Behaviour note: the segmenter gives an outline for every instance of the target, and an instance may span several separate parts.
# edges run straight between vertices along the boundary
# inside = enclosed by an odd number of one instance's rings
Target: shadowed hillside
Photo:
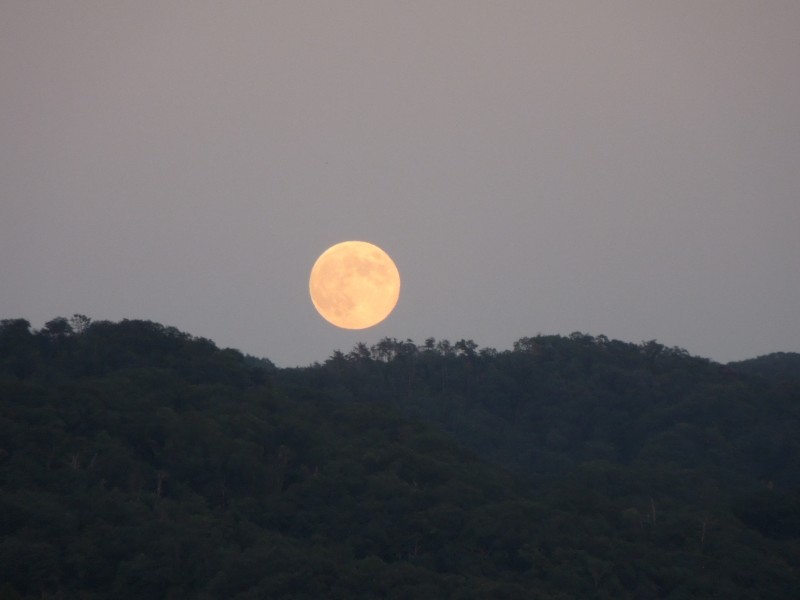
[[[744,363],[723,366],[653,342],[636,345],[582,335],[522,338],[510,352],[478,348],[472,341],[426,341],[423,346],[388,339],[303,369],[277,369],[268,361],[217,348],[212,342],[147,321],[95,322],[81,316],[54,319],[37,332],[21,319],[0,324],[0,598],[715,598],[793,598],[800,587],[799,385],[766,356],[755,370]]]
[[[390,402],[409,414],[434,422],[472,448],[538,481],[590,460],[646,468],[658,465],[754,482],[765,481],[787,488],[800,486],[800,406],[799,355],[782,353],[726,366],[650,341],[638,345],[575,333],[568,337],[540,336],[518,340],[511,351],[480,349],[471,341],[447,342],[430,339],[422,346],[386,338],[370,349],[360,345],[347,355],[337,352],[323,365],[281,372],[279,381],[305,381],[342,399]]]

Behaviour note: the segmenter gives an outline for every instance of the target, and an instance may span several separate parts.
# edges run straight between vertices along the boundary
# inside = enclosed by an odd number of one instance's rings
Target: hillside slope
[[[588,363],[557,354],[544,366],[522,345],[513,352],[429,352],[415,347],[413,360],[389,348],[335,355],[323,366],[282,370],[170,328],[146,321],[101,322],[55,319],[38,332],[19,319],[0,324],[0,598],[659,598],[664,597],[791,598],[800,585],[798,504],[790,467],[759,458],[737,468],[738,454],[726,457],[716,441],[691,470],[682,456],[671,458],[679,442],[659,439],[663,412],[686,403],[666,398],[677,389],[717,389],[740,388],[736,407],[752,395],[789,406],[796,389],[774,390],[766,379],[747,380],[698,360],[636,384],[639,366],[619,363],[607,387],[662,390],[663,405],[609,408],[627,433],[616,440],[601,406],[578,422],[595,390],[578,374]],[[553,372],[569,390],[550,402],[537,385]],[[748,412],[722,414],[723,431],[747,432]],[[679,422],[706,431],[706,408],[696,414],[683,406]],[[685,383],[695,369],[711,378],[699,388]],[[794,422],[785,414],[778,423],[790,433]],[[402,415],[415,414],[441,427]],[[765,467],[773,479],[758,479]],[[522,443],[527,451],[511,459]]]

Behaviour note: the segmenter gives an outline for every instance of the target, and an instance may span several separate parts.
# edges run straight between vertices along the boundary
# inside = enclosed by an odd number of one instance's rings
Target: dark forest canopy
[[[652,341],[634,344],[580,334],[524,337],[510,351],[481,348],[471,340],[386,340],[333,353],[325,363],[290,370],[150,321],[95,322],[80,315],[53,319],[38,331],[19,318],[0,321],[0,598],[693,598],[794,598],[800,586],[800,356],[785,352],[725,366]]]

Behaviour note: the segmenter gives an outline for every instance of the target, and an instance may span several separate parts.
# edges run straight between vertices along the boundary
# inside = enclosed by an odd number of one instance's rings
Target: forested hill
[[[168,327],[145,321],[97,322],[79,316],[54,319],[36,332],[23,319],[0,322],[0,598],[233,598],[439,598],[795,598],[800,587],[800,384],[794,370],[798,356],[783,354],[723,366],[653,342],[637,345],[579,334],[521,338],[509,352],[481,349],[472,342],[383,340],[371,349],[363,345],[307,368],[284,369]]]
[[[742,478],[742,483],[762,481],[786,489],[800,487],[800,354],[779,353],[726,366],[653,341],[633,344],[575,333],[569,336],[539,336],[520,339],[511,351],[482,350],[470,339],[452,343],[430,339],[422,346],[386,338],[370,349],[360,344],[347,355],[336,351],[325,364],[303,369],[282,371],[278,379],[322,389],[342,399],[390,402],[409,414],[431,421],[477,452],[539,481],[551,474],[561,479],[568,468],[591,461],[636,467],[659,465],[704,477]]]

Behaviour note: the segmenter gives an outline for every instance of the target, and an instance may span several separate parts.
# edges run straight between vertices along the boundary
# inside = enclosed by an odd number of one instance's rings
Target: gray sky
[[[635,342],[652,339],[724,362],[800,348],[800,6],[798,0],[519,1],[269,2],[4,0],[0,13],[0,318],[27,317],[36,328],[52,317],[83,313],[95,319],[148,318],[288,366],[303,365],[384,337],[471,339],[503,350],[523,335],[582,332]],[[316,314],[306,284],[313,262],[328,246],[352,238],[379,244],[394,258],[402,277],[401,299],[393,315],[372,330],[339,331]]]

